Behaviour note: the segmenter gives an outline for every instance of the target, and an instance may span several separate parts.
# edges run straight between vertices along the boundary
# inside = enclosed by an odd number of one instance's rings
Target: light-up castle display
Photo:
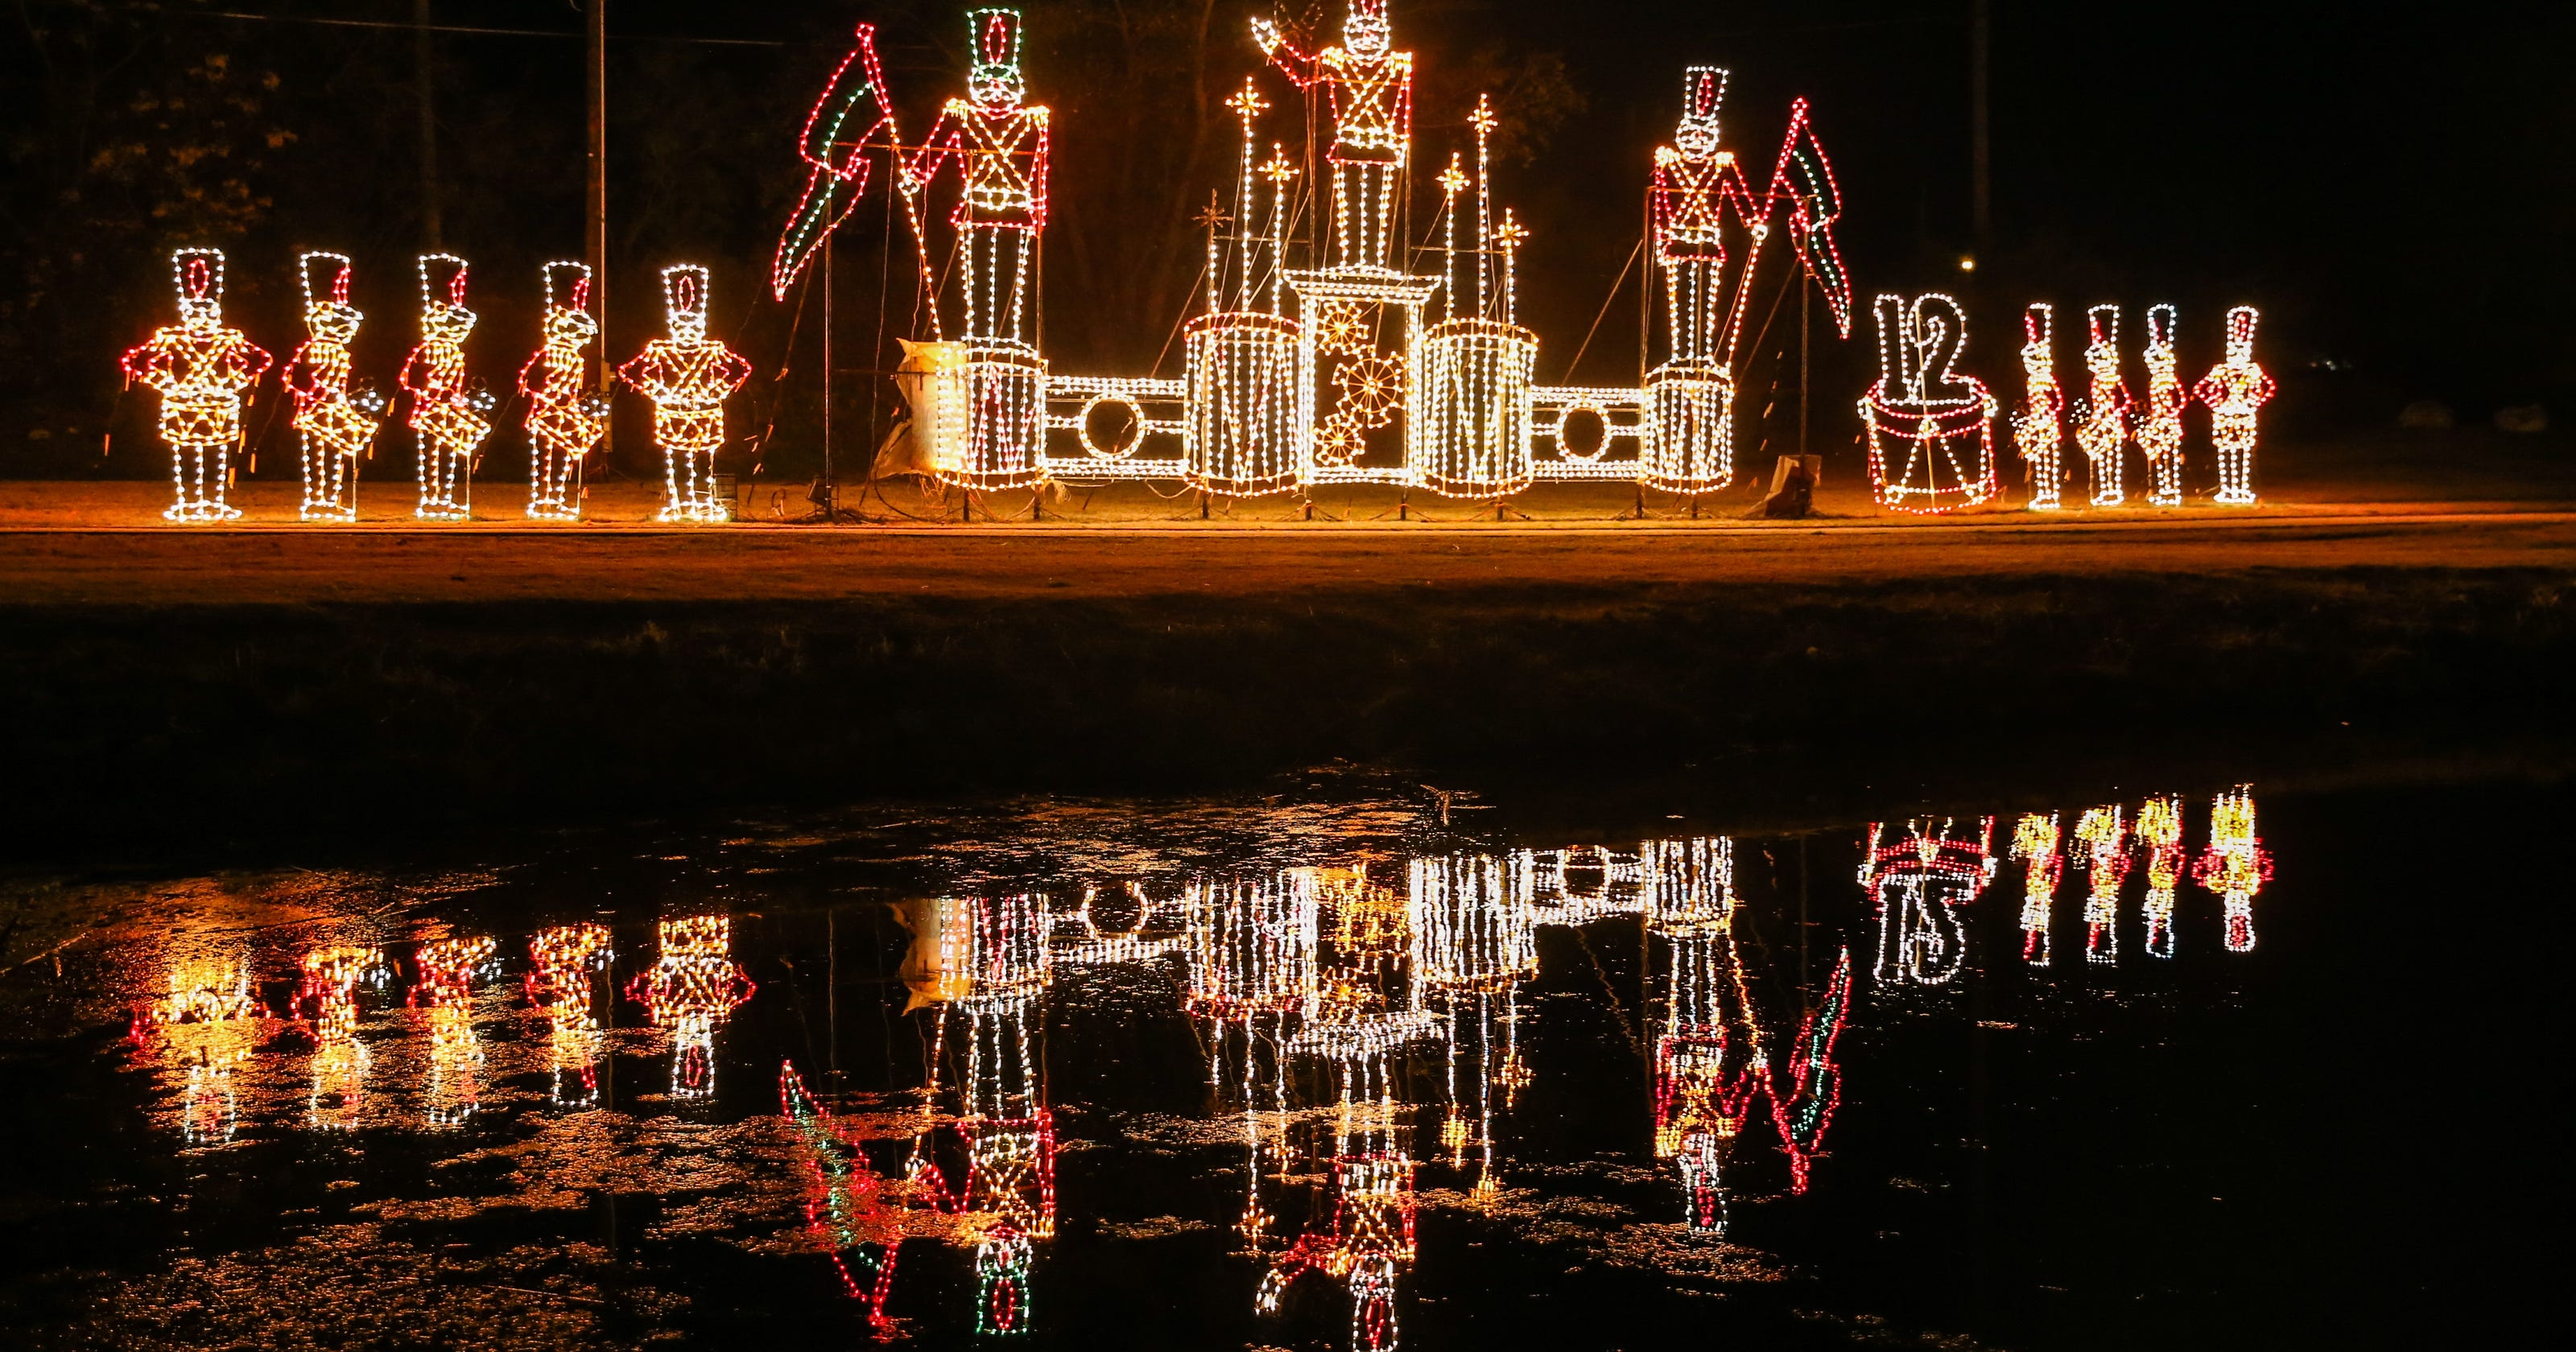
[[[1676,143],[1657,152],[1649,190],[1651,232],[1665,318],[1661,360],[1637,388],[1538,385],[1538,335],[1516,319],[1515,264],[1528,232],[1492,199],[1491,148],[1500,117],[1483,98],[1465,118],[1474,136],[1438,176],[1437,247],[1403,237],[1415,158],[1415,54],[1399,48],[1385,0],[1351,0],[1337,43],[1254,20],[1254,46],[1290,87],[1274,102],[1313,109],[1302,160],[1263,132],[1273,102],[1253,80],[1227,101],[1241,132],[1231,198],[1207,212],[1205,285],[1181,329],[1181,374],[1119,377],[1057,374],[1038,347],[1036,255],[1047,218],[1048,109],[1025,103],[1019,14],[998,8],[971,11],[969,97],[949,101],[929,136],[898,160],[898,181],[916,237],[931,331],[911,419],[924,470],[940,482],[975,490],[1025,487],[1044,481],[1165,480],[1226,497],[1298,492],[1329,484],[1378,484],[1491,501],[1547,480],[1629,481],[1691,494],[1733,482],[1733,390],[1747,286],[1777,219],[1843,332],[1849,330],[1850,291],[1831,235],[1841,196],[1801,101],[1767,184],[1756,189],[1718,135],[1726,72],[1699,66],[1687,73]],[[808,127],[812,185],[781,243],[780,285],[863,183],[852,141],[816,140]],[[843,66],[817,105],[816,118],[892,129],[876,79]],[[953,160],[961,186],[943,231],[927,225],[921,199]]]

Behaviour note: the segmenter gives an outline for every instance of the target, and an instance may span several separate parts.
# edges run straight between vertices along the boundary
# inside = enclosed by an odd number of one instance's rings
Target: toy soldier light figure
[[[2221,486],[2214,500],[2224,505],[2254,505],[2258,499],[2251,486],[2251,471],[2257,436],[2257,412],[2277,392],[2274,380],[2253,359],[2252,350],[2258,312],[2253,306],[2238,306],[2228,310],[2225,361],[2211,369],[2196,386],[2197,398],[2212,411],[2212,438],[2218,452]]]
[[[1721,362],[1726,307],[1720,301],[1726,252],[1722,233],[1730,210],[1740,228],[1762,231],[1765,216],[1732,153],[1719,148],[1719,114],[1729,73],[1722,68],[1690,67],[1685,74],[1685,109],[1672,146],[1657,148],[1650,190],[1651,230],[1656,259],[1665,271],[1671,359],[1680,363],[1713,364]]]
[[[527,516],[538,519],[577,520],[581,513],[579,470],[585,456],[598,444],[606,432],[610,407],[608,395],[588,388],[584,352],[598,336],[599,324],[586,310],[591,283],[590,269],[581,263],[547,263],[541,273],[544,297],[541,347],[520,370],[517,385],[530,404],[525,423],[533,458]],[[558,292],[559,277],[567,284]]]
[[[350,390],[350,345],[364,316],[348,304],[351,260],[337,253],[308,252],[298,260],[309,337],[289,361],[283,379],[296,409],[293,420],[301,438],[303,495],[300,513],[303,520],[354,521],[357,459],[370,447],[386,404],[382,395],[371,389]],[[324,295],[317,295],[317,271],[327,271]]]
[[[2020,352],[2026,375],[2026,395],[2021,408],[2011,417],[2015,440],[2030,475],[2032,494],[2028,507],[2035,510],[2056,510],[2062,506],[2060,492],[2064,479],[2063,459],[2065,395],[2053,369],[2053,308],[2044,301],[2027,306],[2024,317],[2025,343]]]
[[[486,416],[495,403],[488,392],[469,386],[463,346],[477,319],[464,305],[469,265],[462,258],[442,253],[419,256],[422,291],[421,338],[402,367],[400,383],[414,398],[407,420],[418,442],[419,519],[460,521],[470,517],[470,479],[474,455],[491,429]]]
[[[270,367],[274,358],[221,319],[225,256],[217,249],[189,248],[172,255],[181,323],[157,329],[148,341],[124,353],[120,366],[127,382],[140,382],[160,393],[159,434],[172,450],[175,503],[162,514],[169,521],[219,521],[239,518],[241,511],[225,503],[231,449],[241,440],[244,395]]]
[[[939,430],[928,452],[932,474],[945,483],[976,491],[1025,487],[1043,480],[1045,367],[1034,343],[1036,297],[1034,255],[1047,213],[1049,111],[1026,103],[1020,63],[1020,17],[1016,11],[989,7],[968,13],[973,54],[968,99],[950,99],[925,143],[904,165],[900,185],[908,200],[932,186],[949,158],[957,162],[962,191],[949,219],[954,230],[966,357],[959,374],[933,386],[927,425]]]
[[[2135,438],[2151,469],[2150,505],[2175,508],[2183,504],[2182,477],[2183,411],[2192,399],[2178,379],[2178,360],[2173,341],[2176,311],[2172,305],[2156,305],[2147,312],[2149,335],[2142,357],[2149,378],[2135,428]]]
[[[1253,35],[1266,56],[1301,88],[1324,85],[1335,125],[1327,156],[1332,174],[1334,225],[1329,267],[1387,272],[1410,138],[1413,54],[1390,51],[1391,29],[1384,0],[1351,0],[1343,27],[1343,44],[1312,54],[1301,51],[1268,19],[1253,20]]]
[[[1651,241],[1666,282],[1669,356],[1650,377],[1647,482],[1667,491],[1700,492],[1722,487],[1732,479],[1731,413],[1734,388],[1723,346],[1728,307],[1721,302],[1727,255],[1723,233],[1730,212],[1739,228],[1763,232],[1768,204],[1759,204],[1732,153],[1719,147],[1719,112],[1727,85],[1726,70],[1698,65],[1685,71],[1683,114],[1671,146],[1657,147],[1649,195]]]
[[[969,99],[950,99],[923,146],[904,167],[903,189],[908,196],[930,188],[948,158],[958,162],[962,192],[949,220],[957,233],[964,297],[964,336],[969,342],[1031,345],[1036,297],[1031,292],[1033,250],[1046,219],[1049,109],[1024,104],[1025,88],[1020,66],[1020,15],[1011,9],[976,9],[968,15],[975,55],[969,77]]]
[[[2088,394],[2077,403],[2076,443],[2090,463],[2093,488],[2091,501],[2094,506],[2119,506],[2125,501],[2122,454],[2128,435],[2132,404],[2121,378],[2118,344],[2119,307],[2105,304],[2092,307],[2087,313],[2090,340],[2084,358],[2090,382]]]
[[[668,500],[658,519],[716,523],[732,519],[731,503],[717,500],[712,487],[713,459],[725,436],[723,401],[751,375],[751,364],[720,341],[707,338],[707,268],[683,263],[662,270],[670,337],[650,341],[642,352],[619,369],[620,377],[655,403],[655,434],[666,455]]]

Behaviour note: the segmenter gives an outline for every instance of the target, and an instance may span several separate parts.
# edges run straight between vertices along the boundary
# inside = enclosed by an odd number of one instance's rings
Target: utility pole
[[[607,174],[605,96],[606,0],[588,0],[588,42],[586,66],[588,154],[587,158],[585,255],[591,274],[591,302],[600,326],[598,367],[595,388],[604,393],[610,389],[613,371],[608,345]],[[613,452],[613,430],[604,432],[601,444],[603,458]]]
[[[1981,254],[1989,250],[1991,239],[1991,173],[1989,95],[1991,0],[1972,0],[1972,220],[1975,249]]]
[[[431,31],[431,0],[414,0],[416,108],[423,241],[431,251],[443,247],[433,96],[433,45]]]

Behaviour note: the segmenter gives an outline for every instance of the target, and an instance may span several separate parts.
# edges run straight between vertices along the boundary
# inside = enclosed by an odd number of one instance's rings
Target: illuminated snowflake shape
[[[1324,353],[1359,356],[1368,353],[1371,334],[1360,306],[1352,302],[1327,301],[1319,306],[1315,320],[1317,350]]]

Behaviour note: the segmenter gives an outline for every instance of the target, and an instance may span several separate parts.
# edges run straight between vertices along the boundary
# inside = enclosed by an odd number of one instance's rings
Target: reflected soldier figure
[[[126,381],[145,384],[161,395],[158,432],[172,450],[175,502],[162,516],[169,521],[221,521],[239,518],[241,510],[226,504],[230,451],[241,440],[244,397],[273,363],[272,355],[223,322],[224,254],[212,248],[189,248],[172,255],[181,323],[156,330],[149,340],[125,353],[120,364]]]

